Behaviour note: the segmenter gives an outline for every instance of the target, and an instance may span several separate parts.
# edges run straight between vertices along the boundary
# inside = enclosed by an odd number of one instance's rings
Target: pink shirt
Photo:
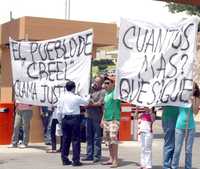
[[[148,112],[143,112],[138,120],[138,126],[139,124],[138,130],[139,128],[139,133],[142,132],[152,132],[152,128],[153,120],[151,114]]]
[[[29,110],[33,107],[32,106],[27,104],[17,103],[16,106],[17,109],[20,110]]]

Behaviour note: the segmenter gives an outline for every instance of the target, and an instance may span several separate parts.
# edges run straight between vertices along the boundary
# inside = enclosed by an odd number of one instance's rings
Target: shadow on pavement
[[[131,165],[137,166],[141,165],[137,162],[133,161],[128,161],[121,159],[119,159],[119,167]]]
[[[44,146],[38,145],[28,145],[27,149],[28,148],[30,148],[42,150],[46,151],[48,148],[45,144]]]
[[[156,169],[162,169],[162,166],[155,166],[155,165],[151,168]],[[184,169],[184,167],[179,167],[179,169]],[[191,168],[194,169],[199,169],[197,168]]]
[[[196,137],[200,137],[200,132],[196,132],[195,138]]]
[[[160,139],[164,138],[164,134],[162,133],[158,133],[160,134],[154,134],[154,139]]]
[[[156,165],[152,166],[153,169],[162,169],[162,166],[154,166]]]
[[[1,160],[0,163],[1,164],[7,163],[6,162]]]
[[[154,134],[154,139],[160,139],[164,138],[164,134],[162,133],[158,133],[160,134]],[[200,132],[196,132],[195,138],[196,137],[200,137]]]

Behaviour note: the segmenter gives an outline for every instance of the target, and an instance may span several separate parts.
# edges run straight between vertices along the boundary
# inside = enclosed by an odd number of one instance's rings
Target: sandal
[[[49,149],[48,151],[47,149],[47,153],[58,153],[58,151],[56,150]]]
[[[109,167],[112,168],[116,168],[120,165],[116,162],[115,163],[111,163],[113,164]]]
[[[103,165],[112,165],[112,162],[110,161],[106,161],[101,163]]]

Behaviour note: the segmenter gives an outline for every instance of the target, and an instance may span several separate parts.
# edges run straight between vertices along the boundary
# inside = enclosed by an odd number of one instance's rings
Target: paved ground
[[[49,148],[42,143],[38,144],[30,144],[30,147],[26,149],[19,149],[17,148],[11,149],[6,146],[0,146],[0,169],[57,169],[72,168],[72,166],[61,166],[60,154],[48,154],[44,151]],[[132,141],[130,142],[126,142],[120,143],[119,147],[120,167],[118,168],[125,169],[137,169],[139,161],[139,147],[138,142]],[[153,169],[161,169],[162,163],[162,147],[163,141],[162,136],[162,132],[159,119],[154,125],[155,133],[155,137],[153,145]],[[198,123],[197,128],[197,136],[195,140],[193,152],[193,169],[200,169],[200,141],[199,136],[200,138],[200,123]],[[95,164],[88,162],[84,163],[84,165],[80,168],[87,169],[91,167],[94,169],[110,168],[107,166],[103,166],[100,164]],[[107,148],[103,144],[103,161],[108,157]],[[181,166],[184,166],[184,154],[181,157]],[[81,152],[84,153],[86,145],[83,142]],[[182,153],[183,154],[184,150]]]

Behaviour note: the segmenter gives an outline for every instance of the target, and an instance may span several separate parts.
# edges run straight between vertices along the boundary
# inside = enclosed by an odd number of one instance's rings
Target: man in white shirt
[[[59,123],[63,122],[62,123],[63,138],[62,143],[61,158],[64,166],[65,165],[81,166],[80,159],[80,106],[84,106],[88,104],[89,102],[90,97],[88,96],[84,98],[75,94],[75,90],[76,86],[74,82],[69,80],[66,84],[66,88],[67,90],[66,94],[61,97],[58,103],[57,109],[58,113],[58,119]],[[70,147],[70,143],[72,142],[73,154],[73,159],[72,157],[73,164],[68,158]]]

